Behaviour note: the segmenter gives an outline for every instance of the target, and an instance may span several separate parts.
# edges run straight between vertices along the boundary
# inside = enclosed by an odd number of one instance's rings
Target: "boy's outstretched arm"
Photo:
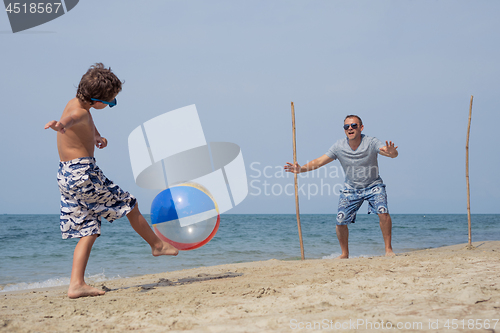
[[[398,146],[395,146],[393,142],[391,141],[386,141],[386,146],[380,148],[379,152],[381,155],[389,157],[394,158],[398,156],[398,152],[397,150]]]
[[[62,124],[58,121],[52,120],[45,125],[44,129],[52,128],[52,129],[56,131],[61,131],[59,132],[63,133],[65,132],[65,128],[63,124]]]
[[[53,120],[47,123],[44,128],[45,129],[51,128],[56,131],[61,132],[63,135],[67,129],[82,121],[84,118],[88,117],[87,111],[83,109],[78,109],[70,113],[70,115],[63,117],[58,121]]]

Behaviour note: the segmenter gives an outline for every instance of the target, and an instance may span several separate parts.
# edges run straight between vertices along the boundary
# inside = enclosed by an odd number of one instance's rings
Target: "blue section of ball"
[[[207,189],[196,183],[191,182],[170,187],[158,194],[153,201],[151,208],[151,220],[154,229],[159,238],[173,245],[180,250],[191,250],[202,246],[211,240],[218,230],[220,218],[217,204]]]
[[[151,211],[151,218],[153,224],[175,220],[184,217],[186,217],[201,213],[215,209],[215,204],[212,198],[206,193],[198,188],[187,185],[182,185],[169,188],[159,193],[153,201]]]

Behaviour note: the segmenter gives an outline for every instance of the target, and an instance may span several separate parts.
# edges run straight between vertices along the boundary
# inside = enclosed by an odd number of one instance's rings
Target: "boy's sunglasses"
[[[109,102],[105,101],[99,99],[91,98],[92,101],[96,101],[109,105],[110,108],[115,106],[117,105],[117,101],[116,97],[113,101]]]
[[[357,123],[353,123],[351,124],[347,124],[343,125],[344,130],[348,130],[350,126],[351,127],[353,128],[351,129],[355,129],[359,126],[358,125]]]

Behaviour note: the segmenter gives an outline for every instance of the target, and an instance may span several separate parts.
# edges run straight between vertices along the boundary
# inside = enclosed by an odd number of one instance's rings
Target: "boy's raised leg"
[[[138,202],[131,212],[127,214],[127,219],[128,217],[130,223],[133,228],[151,247],[153,256],[168,255],[174,255],[174,256],[178,254],[178,249],[166,242],[164,242],[159,238],[156,235],[151,228],[146,220],[140,212],[138,208]]]
[[[98,236],[99,235],[93,235],[80,238],[80,239],[76,246],[74,251],[73,262],[70,284],[68,291],[68,298],[75,298],[89,296],[94,296],[103,295],[105,291],[97,289],[86,284],[84,280],[84,274],[93,244]]]

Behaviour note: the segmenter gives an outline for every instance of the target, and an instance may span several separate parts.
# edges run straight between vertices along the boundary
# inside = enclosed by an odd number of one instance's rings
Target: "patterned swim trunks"
[[[340,193],[337,220],[337,225],[346,225],[355,222],[357,212],[365,200],[369,201],[368,213],[381,214],[388,213],[387,196],[385,186],[384,184],[379,184],[368,188],[362,189],[345,189]]]
[[[63,239],[72,238],[78,238],[96,234],[100,236],[101,220],[102,217],[111,222],[126,215],[135,207],[136,201],[135,197],[125,191],[108,179],[106,177],[95,163],[95,158],[91,157],[85,157],[59,163],[59,169],[57,177],[59,187],[61,194],[61,205],[60,226]]]

